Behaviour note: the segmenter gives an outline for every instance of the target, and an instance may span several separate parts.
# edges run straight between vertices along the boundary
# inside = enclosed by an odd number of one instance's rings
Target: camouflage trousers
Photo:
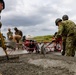
[[[5,49],[6,48],[5,43],[5,41],[0,31],[0,44],[3,49]]]
[[[62,50],[62,55],[65,55],[66,47],[66,38],[63,37],[62,42],[63,52]]]
[[[66,39],[66,51],[65,52],[66,56],[75,56],[75,47],[74,43],[75,39],[74,38],[76,37],[72,36],[68,36]]]

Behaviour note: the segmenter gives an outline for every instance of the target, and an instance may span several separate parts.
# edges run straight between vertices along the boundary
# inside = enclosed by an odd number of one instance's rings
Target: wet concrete
[[[19,59],[15,60],[15,59],[7,61],[3,61],[2,64],[0,61],[0,73],[2,73],[2,75],[76,75],[76,59],[72,57],[61,56],[52,54],[53,53],[47,54],[46,55],[46,56],[41,55],[43,54],[32,54],[34,53],[30,54],[20,55]]]
[[[41,54],[37,54],[33,53],[31,54],[27,54],[27,51],[25,50],[21,50],[11,51],[12,50],[8,51],[8,54],[11,55],[18,54],[21,56],[18,57],[20,58],[16,60],[14,59],[7,61],[2,61],[2,64],[0,61],[0,73],[2,73],[2,75],[76,75],[76,55],[73,59],[73,57],[69,57],[63,56],[62,57],[61,52],[50,52],[50,53],[45,55],[45,56]],[[0,48],[0,53],[1,57],[3,54],[3,56],[5,55],[4,51]],[[23,54],[24,55],[21,55],[19,54]]]
[[[28,61],[31,65],[32,64],[39,66],[42,66],[44,68],[54,67],[67,68],[71,73],[72,71],[75,72],[76,75],[76,63],[72,62],[74,63],[70,63],[70,64],[65,61],[61,60],[53,60],[43,59],[39,59],[35,60],[31,59]]]

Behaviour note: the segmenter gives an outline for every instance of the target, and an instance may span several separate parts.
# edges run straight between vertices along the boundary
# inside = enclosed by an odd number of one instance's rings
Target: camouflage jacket
[[[74,33],[75,23],[74,22],[70,20],[65,20],[67,21],[62,21],[58,27],[58,31],[57,36],[59,35],[63,37],[71,36],[74,35],[75,31]]]
[[[11,32],[7,32],[7,36],[9,40],[9,36],[13,36],[13,32],[9,31]]]

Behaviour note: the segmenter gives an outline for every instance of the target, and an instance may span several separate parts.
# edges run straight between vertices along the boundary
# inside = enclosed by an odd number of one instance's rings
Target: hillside
[[[50,42],[52,39],[53,35],[47,35],[43,36],[37,36],[33,38],[38,42]]]

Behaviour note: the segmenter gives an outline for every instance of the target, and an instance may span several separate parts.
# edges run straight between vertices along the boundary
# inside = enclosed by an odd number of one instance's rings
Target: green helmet
[[[55,21],[56,26],[59,24],[57,23],[62,21],[63,20],[59,18],[58,17]]]
[[[64,21],[69,19],[68,15],[63,15],[62,18]]]
[[[2,0],[0,0],[0,4],[1,2],[3,4],[3,8],[0,10],[0,14],[2,10],[5,9],[5,2]]]
[[[5,6],[4,0],[0,0],[0,3],[3,3],[3,8],[4,10]]]

